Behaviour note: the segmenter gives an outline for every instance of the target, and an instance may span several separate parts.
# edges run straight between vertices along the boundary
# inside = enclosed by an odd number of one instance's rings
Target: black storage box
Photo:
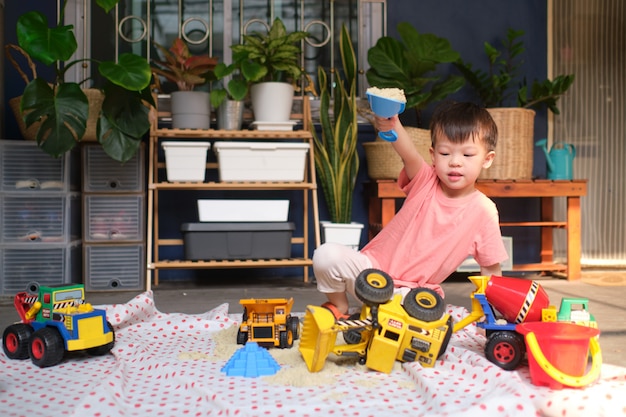
[[[200,223],[185,223],[180,226],[183,234],[185,257],[189,260],[249,259],[282,259],[291,257],[291,239],[295,227],[293,222],[204,222]]]

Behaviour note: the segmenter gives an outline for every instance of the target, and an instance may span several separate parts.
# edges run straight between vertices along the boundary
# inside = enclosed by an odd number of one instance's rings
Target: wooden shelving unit
[[[286,131],[272,131],[242,130],[238,131],[212,130],[169,129],[158,127],[155,114],[153,126],[150,133],[148,187],[148,224],[147,239],[148,243],[146,289],[159,284],[159,269],[254,268],[287,267],[303,267],[304,282],[309,282],[309,268],[312,264],[312,249],[309,242],[310,230],[309,223],[312,219],[316,246],[320,245],[319,219],[313,138],[309,130],[310,110],[308,98],[304,97],[293,107],[299,107],[302,111],[292,114],[293,119],[302,121],[302,130]],[[161,191],[177,191],[181,192],[198,191],[281,191],[302,191],[302,234],[292,236],[291,245],[301,245],[304,256],[284,259],[256,259],[193,261],[181,259],[174,260],[161,258],[161,248],[165,246],[183,246],[183,239],[161,238],[159,228],[159,195]],[[165,139],[204,140],[287,141],[309,143],[309,149],[307,155],[304,179],[302,182],[227,182],[216,181],[196,182],[168,182],[161,179],[164,175],[158,176],[165,171],[165,162],[159,158],[160,142]],[[218,168],[217,162],[207,162],[207,169],[216,172]]]

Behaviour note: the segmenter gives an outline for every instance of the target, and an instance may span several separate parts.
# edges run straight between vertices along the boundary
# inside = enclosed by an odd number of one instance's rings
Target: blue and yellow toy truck
[[[85,292],[82,283],[58,286],[43,286],[34,285],[29,291],[16,294],[14,304],[21,321],[7,327],[3,334],[3,350],[9,359],[31,359],[34,364],[42,368],[56,365],[63,359],[65,352],[82,351],[94,356],[100,356],[109,352],[115,344],[115,334],[112,326],[107,320],[105,311],[93,308],[90,304],[85,302]]]

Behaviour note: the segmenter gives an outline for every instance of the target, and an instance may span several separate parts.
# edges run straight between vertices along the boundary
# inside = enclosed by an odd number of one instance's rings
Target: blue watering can
[[[541,147],[545,153],[547,164],[547,178],[553,180],[573,180],[573,160],[576,155],[576,151],[573,145],[561,142],[555,142],[550,151],[548,153],[547,144],[547,139],[541,139],[535,143],[535,146]]]
[[[367,92],[366,93],[372,111],[379,117],[389,118],[401,113],[405,110],[405,102],[399,101],[392,98],[384,97]],[[396,141],[398,137],[396,131],[393,130],[385,132],[379,132],[378,136],[382,139],[391,142]]]

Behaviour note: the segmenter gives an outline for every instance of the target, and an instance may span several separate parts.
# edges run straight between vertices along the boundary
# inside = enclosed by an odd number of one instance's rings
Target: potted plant
[[[534,80],[529,88],[526,78],[520,74],[523,62],[521,56],[525,50],[520,38],[525,31],[509,28],[506,35],[499,48],[487,42],[483,44],[488,63],[488,70],[473,67],[471,63],[459,59],[455,64],[464,77],[477,94],[482,105],[487,108],[498,126],[498,138],[497,157],[491,167],[480,175],[482,179],[532,179],[533,160],[534,126],[535,110],[545,107],[558,116],[557,100],[572,86],[574,79],[574,74],[560,75],[551,80]]]
[[[429,105],[443,100],[460,89],[465,83],[463,77],[455,75],[444,76],[436,71],[441,65],[455,63],[461,55],[453,49],[449,41],[433,34],[420,34],[410,23],[402,22],[397,25],[400,40],[390,37],[382,37],[368,51],[367,57],[370,67],[366,73],[369,85],[381,88],[398,88],[403,90],[406,98],[406,109],[415,110],[418,127],[406,126],[406,130],[410,134],[417,149],[425,158],[429,158],[431,143],[430,131],[421,127],[421,111]],[[389,142],[379,140],[364,144],[368,166],[368,175],[373,179],[396,179],[402,167],[402,161]]]
[[[67,26],[60,24],[49,28],[46,16],[38,11],[28,11],[17,19],[17,31],[18,45],[5,45],[9,59],[27,82],[22,96],[13,100],[12,106],[18,120],[23,122],[23,132],[32,131],[39,147],[48,154],[57,157],[72,149],[79,141],[84,139],[89,126],[94,125],[91,129],[106,153],[115,160],[125,162],[135,155],[143,137],[150,128],[148,104],[154,104],[150,89],[151,73],[149,64],[143,57],[128,53],[120,55],[116,61],[99,61],[85,59],[69,61],[78,47],[72,25]],[[65,74],[71,67],[85,61],[91,61],[97,64],[99,74],[104,78],[104,86],[85,90],[81,87],[85,80],[78,82],[65,81]],[[14,59],[10,57],[9,49],[16,50],[23,54],[33,71],[33,79],[29,80]],[[55,68],[55,80],[46,80],[37,76],[33,60]],[[97,2],[108,13],[120,0],[111,0],[105,3]]]
[[[257,32],[248,35],[244,35],[242,44],[232,46],[235,61],[240,63],[242,73],[246,79],[252,83],[250,92],[255,121],[271,123],[288,123],[291,116],[294,91],[293,83],[297,82],[301,75],[302,71],[299,61],[302,50],[300,42],[308,36],[308,32],[300,31],[288,32],[280,18],[276,18],[266,34]]]
[[[250,82],[243,74],[241,70],[241,61],[235,61],[229,65],[221,62],[217,64],[213,71],[214,78],[213,85],[210,95],[211,104],[217,113],[217,123],[218,129],[233,130],[241,130],[243,119],[244,102],[249,92]]]
[[[359,159],[357,149],[358,138],[357,109],[357,64],[354,49],[347,29],[343,24],[340,37],[340,51],[343,70],[343,74],[336,72],[332,87],[326,72],[321,65],[318,69],[318,79],[320,91],[320,119],[321,129],[319,133],[311,121],[311,132],[314,138],[314,153],[316,170],[330,216],[330,223],[322,222],[324,241],[336,241],[358,247],[362,225],[351,222],[353,195],[359,167]],[[352,243],[333,237],[331,228],[336,225],[340,231],[345,230],[356,229],[356,239]],[[334,103],[331,107],[331,87],[333,93]]]
[[[155,42],[155,46],[159,49],[165,60],[153,60],[153,72],[176,84],[178,91],[171,92],[172,127],[177,128],[209,129],[211,112],[209,93],[204,91],[194,91],[195,87],[207,83],[211,72],[217,63],[217,59],[209,56],[193,56],[185,42],[181,38],[176,38],[169,49]]]

